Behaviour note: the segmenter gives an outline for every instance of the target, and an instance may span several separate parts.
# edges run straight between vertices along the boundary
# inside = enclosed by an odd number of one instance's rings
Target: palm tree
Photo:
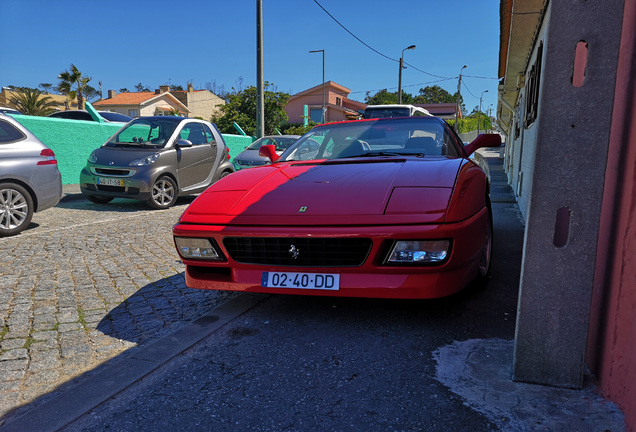
[[[88,86],[88,82],[93,78],[89,77],[83,77],[82,74],[74,64],[70,64],[70,69],[59,74],[60,81],[57,88],[59,92],[66,95],[71,99],[77,99],[78,109],[84,109],[84,103],[86,91],[91,86]]]
[[[11,101],[22,114],[36,116],[46,116],[54,112],[57,105],[50,96],[44,95],[39,89],[21,88],[12,96]]]

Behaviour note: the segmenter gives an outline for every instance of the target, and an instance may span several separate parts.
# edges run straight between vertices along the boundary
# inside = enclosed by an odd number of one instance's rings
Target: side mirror
[[[465,151],[468,157],[477,150],[481,148],[488,147],[500,147],[502,142],[500,134],[480,134],[476,139],[469,144],[464,147]]]
[[[178,142],[178,146],[181,147],[192,147],[193,145],[193,143],[191,141],[183,139],[179,139]]]
[[[276,153],[276,150],[275,145],[271,144],[260,146],[259,153],[260,156],[268,158],[272,163],[277,161],[278,160],[280,156]]]

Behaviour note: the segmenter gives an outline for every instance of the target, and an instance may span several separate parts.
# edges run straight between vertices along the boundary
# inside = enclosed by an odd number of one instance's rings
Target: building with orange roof
[[[168,86],[164,86],[154,92],[140,92],[118,93],[113,90],[108,90],[108,98],[93,103],[93,106],[98,109],[116,112],[127,115],[131,117],[163,115],[171,115],[176,110],[182,116],[190,116],[191,110],[178,99],[170,93]]]

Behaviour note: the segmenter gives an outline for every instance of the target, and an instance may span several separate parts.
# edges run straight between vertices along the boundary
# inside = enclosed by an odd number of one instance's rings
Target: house
[[[208,90],[194,90],[192,84],[188,84],[186,91],[180,90],[169,90],[171,94],[177,98],[180,102],[190,109],[189,117],[200,118],[206,120],[210,120],[211,117],[219,112],[219,108],[227,103],[224,100]]]
[[[356,119],[361,118],[363,112],[366,104],[352,100],[348,98],[351,90],[332,81],[324,82],[325,122],[341,121],[351,119]],[[307,112],[308,120],[317,123],[322,123],[323,89],[323,83],[316,86],[291,96],[285,108],[290,123],[303,123],[305,116],[305,106],[307,106]]]
[[[573,388],[581,387],[586,365],[594,375],[600,392],[623,409],[628,430],[636,430],[636,361],[634,316],[636,301],[636,54],[636,0],[608,0],[601,2],[530,0],[500,0],[499,99],[496,114],[499,127],[506,136],[504,166],[526,224],[512,377],[519,381]]]
[[[437,103],[419,104],[417,103],[413,105],[427,110],[432,115],[446,120],[450,119],[455,120],[457,108],[457,104],[453,103]],[[461,119],[461,112],[460,117]]]
[[[180,116],[190,116],[191,110],[177,98],[171,94],[169,86],[162,86],[154,92],[134,92],[117,94],[115,90],[108,90],[108,99],[103,99],[92,104],[96,109],[116,112],[127,115],[131,117],[163,115],[172,115],[173,112],[178,111]]]
[[[54,108],[61,111],[69,109],[77,109],[78,107],[76,99],[69,100],[69,99],[66,95],[62,95],[50,94],[43,93],[43,97],[49,96],[55,104]],[[0,92],[0,106],[10,107],[14,107],[13,103],[11,102],[12,98],[18,93],[13,88],[7,87],[2,87],[2,89]]]

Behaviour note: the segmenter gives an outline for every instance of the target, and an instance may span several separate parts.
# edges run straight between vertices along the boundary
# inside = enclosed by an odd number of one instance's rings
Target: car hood
[[[338,225],[392,223],[423,223],[442,222],[446,212],[459,169],[464,159],[428,159],[424,158],[384,159],[372,159],[302,163],[279,163],[237,172],[216,183],[194,201],[182,216],[181,223],[211,224],[304,225]]]
[[[144,148],[140,147],[131,146],[129,147],[100,147],[93,152],[97,162],[91,165],[95,165],[109,167],[121,167],[123,166],[128,167],[130,162],[156,153],[161,153],[166,151],[166,149],[159,149],[147,147]]]

